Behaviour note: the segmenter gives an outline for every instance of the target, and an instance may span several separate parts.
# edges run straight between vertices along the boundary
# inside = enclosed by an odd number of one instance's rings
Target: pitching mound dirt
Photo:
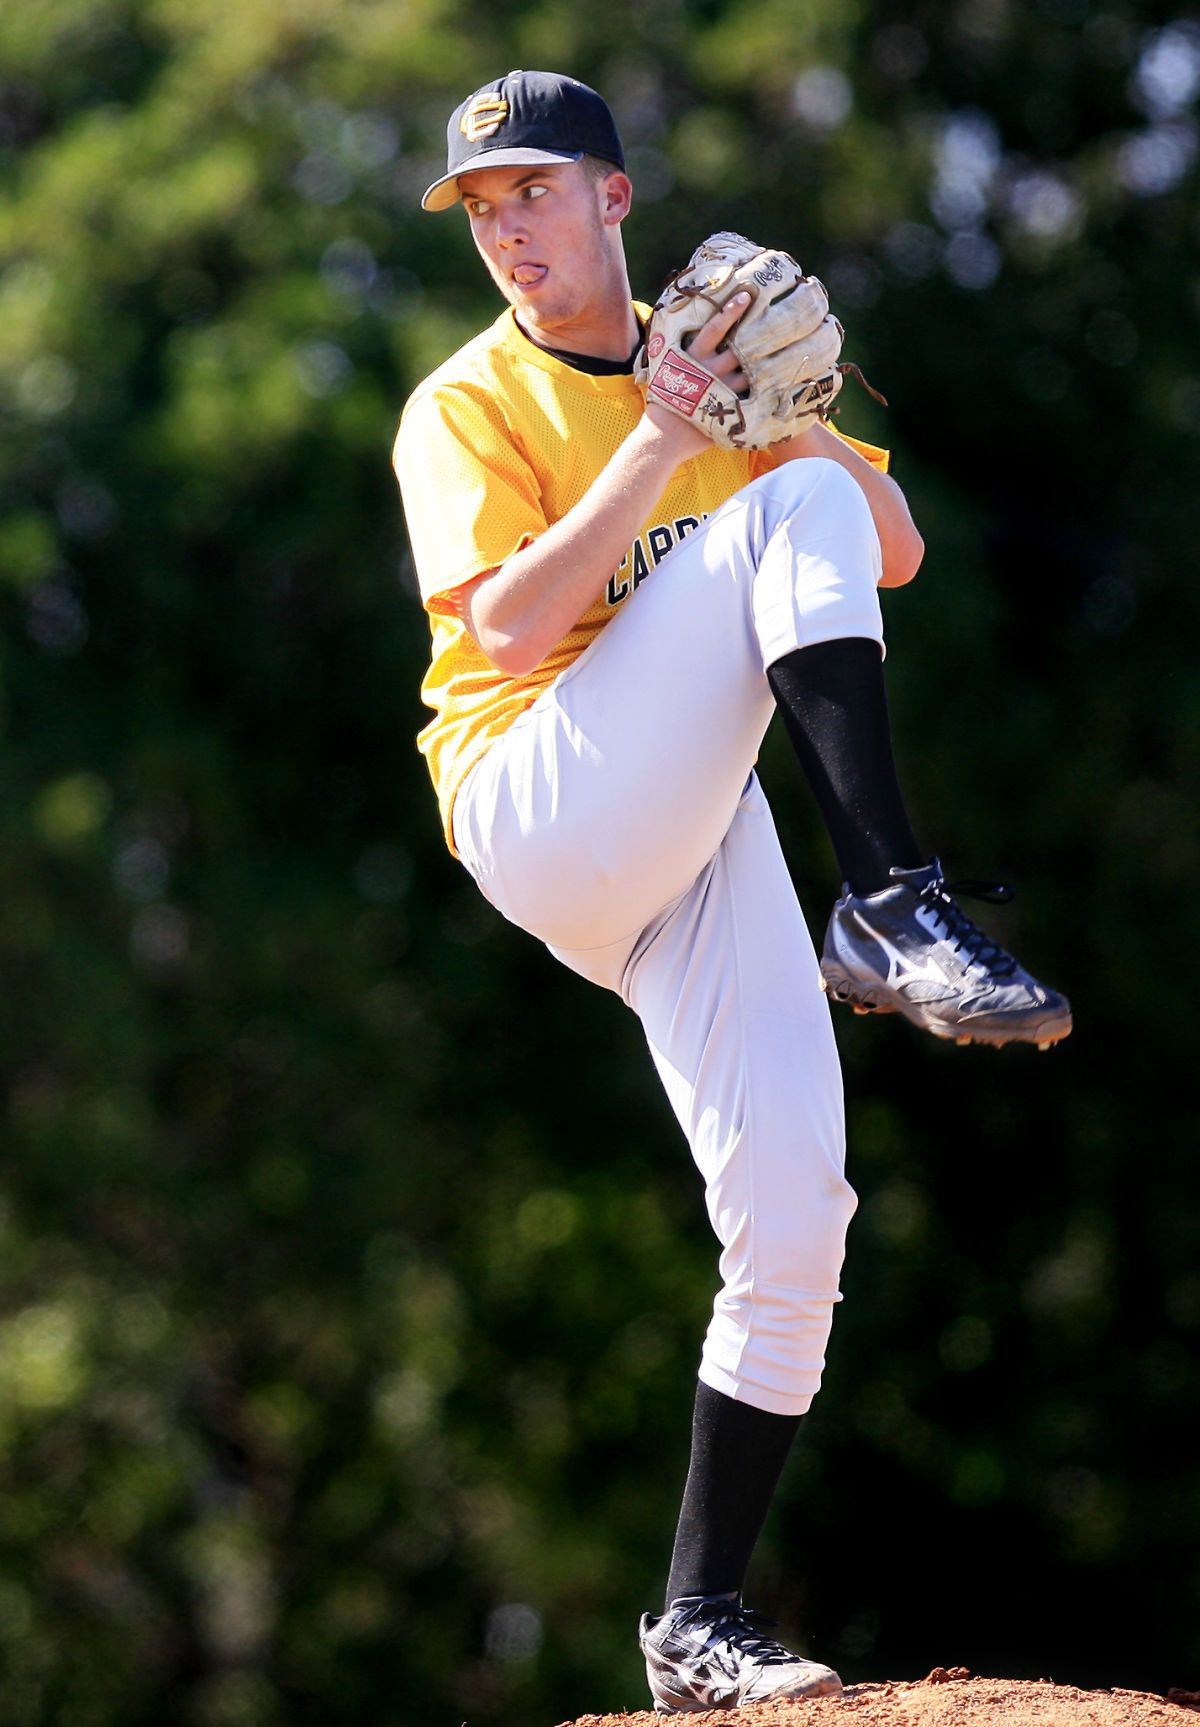
[[[685,1717],[690,1727],[848,1727],[990,1727],[1001,1722],[1006,1727],[1127,1727],[1154,1722],[1156,1727],[1200,1727],[1200,1692],[1172,1690],[1165,1696],[1128,1690],[1086,1691],[1046,1681],[1036,1682],[973,1678],[962,1668],[937,1668],[923,1681],[852,1685],[837,1696],[805,1701],[759,1704],[735,1710],[707,1712]],[[589,1715],[563,1727],[663,1727],[662,1719],[650,1711],[601,1716]]]

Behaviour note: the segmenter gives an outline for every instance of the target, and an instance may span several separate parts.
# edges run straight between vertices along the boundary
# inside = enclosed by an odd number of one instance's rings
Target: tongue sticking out
[[[513,279],[518,285],[527,286],[541,280],[545,273],[544,267],[531,265],[523,265],[516,268],[513,272]]]

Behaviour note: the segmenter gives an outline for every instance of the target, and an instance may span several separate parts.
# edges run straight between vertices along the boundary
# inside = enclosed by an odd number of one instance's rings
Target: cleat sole
[[[959,1047],[974,1045],[1002,1048],[1014,1042],[1034,1045],[1041,1051],[1051,1048],[1071,1033],[1073,1026],[1069,1014],[1064,1024],[1023,1028],[1010,1025],[996,1026],[977,1025],[966,1031],[953,1024],[940,1024],[929,1019],[919,1006],[901,1001],[879,1001],[874,985],[865,989],[838,969],[828,965],[819,975],[820,986],[831,1000],[851,1007],[856,1015],[899,1013],[916,1027],[944,1041],[952,1041]]]

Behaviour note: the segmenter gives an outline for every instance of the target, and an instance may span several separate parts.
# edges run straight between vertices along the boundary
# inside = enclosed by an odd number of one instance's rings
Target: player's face
[[[572,346],[585,339],[588,328],[628,314],[628,291],[618,227],[629,206],[629,181],[618,173],[596,181],[581,163],[481,170],[460,177],[460,196],[469,217],[474,241],[495,282],[528,329],[552,345]]]

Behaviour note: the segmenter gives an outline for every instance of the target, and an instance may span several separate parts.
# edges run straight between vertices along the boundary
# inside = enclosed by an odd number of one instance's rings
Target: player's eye
[[[480,199],[470,199],[465,202],[468,213],[471,217],[478,217],[487,214],[491,207],[488,201]]]
[[[544,185],[539,185],[535,184],[526,187],[522,189],[522,196],[528,200],[542,196],[547,192],[548,188]]]

